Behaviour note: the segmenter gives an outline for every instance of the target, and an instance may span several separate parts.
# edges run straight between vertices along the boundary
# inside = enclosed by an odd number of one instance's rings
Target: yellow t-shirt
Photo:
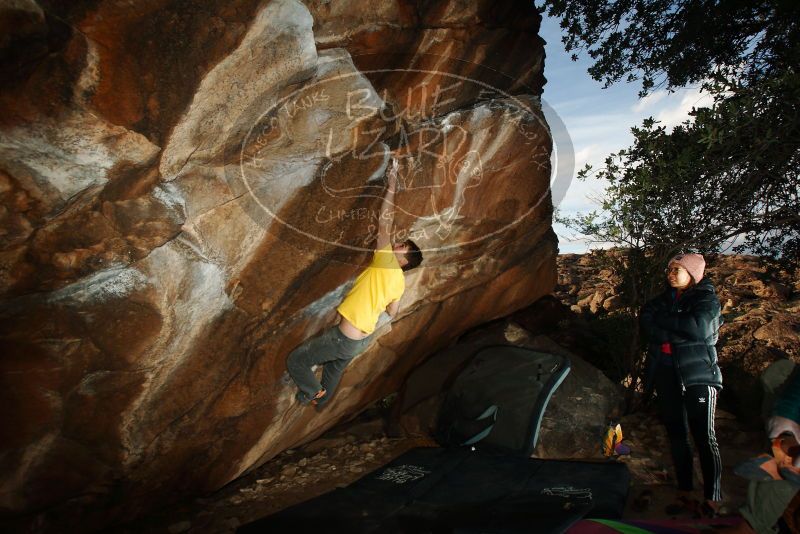
[[[405,284],[403,272],[390,245],[374,252],[371,264],[357,277],[352,288],[336,310],[351,323],[364,333],[369,334],[373,332],[380,315],[392,301],[400,299],[405,289]]]

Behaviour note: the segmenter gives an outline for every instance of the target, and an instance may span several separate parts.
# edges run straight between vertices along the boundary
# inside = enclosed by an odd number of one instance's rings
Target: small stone
[[[571,296],[575,296],[577,295],[579,291],[579,287],[576,285],[572,285],[568,288],[567,293]]]
[[[589,303],[589,309],[592,314],[596,314],[601,308],[603,303],[605,300],[605,294],[598,290],[594,294],[591,298],[591,300]]]
[[[776,282],[769,282],[765,284],[763,283],[758,284],[754,290],[754,293],[758,296],[764,298],[778,298],[784,301],[791,293],[791,289],[786,285]]]
[[[259,484],[263,485],[271,483],[274,479],[273,477],[270,477],[268,478],[259,479],[256,481],[258,485]]]
[[[297,467],[293,465],[289,465],[289,466],[284,467],[281,472],[282,478],[285,476],[289,477],[294,476],[297,472]]]
[[[517,343],[521,342],[530,338],[530,334],[524,329],[520,326],[514,323],[508,323],[504,330],[504,336],[507,341],[511,343]]]
[[[622,307],[622,297],[618,295],[614,295],[604,300],[602,306],[606,311],[616,311]]]
[[[308,465],[308,463],[309,463],[307,458],[302,458],[298,463],[299,466],[304,467]]]

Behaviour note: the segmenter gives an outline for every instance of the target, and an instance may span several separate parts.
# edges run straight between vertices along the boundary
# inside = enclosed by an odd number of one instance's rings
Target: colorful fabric
[[[630,534],[698,534],[708,532],[711,526],[724,527],[732,527],[742,522],[741,518],[733,517],[732,518],[700,519],[639,520],[624,520],[588,519],[582,520],[573,525],[567,530],[565,534],[613,534],[617,533]]]
[[[379,250],[375,250],[371,264],[357,277],[352,288],[337,310],[340,314],[357,328],[366,334],[373,333],[380,315],[391,302],[398,300],[402,297],[405,287],[403,272],[390,245],[388,245]]]
[[[620,424],[614,425],[613,424],[608,427],[603,440],[603,454],[607,457],[613,456],[616,452],[617,447],[623,439],[622,429]]]

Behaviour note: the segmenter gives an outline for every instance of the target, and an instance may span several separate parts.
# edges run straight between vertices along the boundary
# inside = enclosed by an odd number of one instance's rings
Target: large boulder
[[[533,335],[514,321],[504,320],[472,331],[450,347],[438,353],[414,370],[401,390],[394,407],[390,430],[408,435],[432,438],[435,434],[440,410],[451,383],[479,349],[495,345],[511,345],[528,348],[540,352],[563,356],[570,361],[570,372],[552,396],[542,417],[538,441],[532,456],[540,458],[602,459],[602,437],[609,421],[618,419],[621,413],[622,388],[610,380],[598,369],[544,335]]]
[[[613,382],[594,366],[560,346],[546,336],[534,336],[526,346],[539,351],[562,355],[570,359],[572,366],[570,373],[555,393],[548,406],[548,410],[542,421],[540,440],[535,451],[536,456],[542,458],[602,458],[602,438],[609,422],[618,419],[622,411],[623,390],[621,386]]]
[[[290,447],[309,440],[395,390],[418,363],[472,326],[511,313],[553,290],[557,239],[551,230],[550,135],[539,106],[544,53],[534,6],[520,8],[513,2],[322,2],[237,0],[221,3],[181,0],[51,2],[20,0],[0,7],[0,61],[4,82],[0,95],[0,310],[1,368],[0,509],[41,527],[69,524],[88,530],[129,518],[158,505],[219,488]],[[425,252],[424,266],[408,274],[400,315],[348,369],[333,402],[322,413],[296,405],[284,371],[287,353],[334,322],[336,305],[369,257],[390,151],[403,158],[395,238],[413,237]]]

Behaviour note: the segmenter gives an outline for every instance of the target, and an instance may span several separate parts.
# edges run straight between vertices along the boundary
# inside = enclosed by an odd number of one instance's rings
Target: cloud
[[[557,207],[564,213],[572,215],[579,213],[583,213],[599,209],[598,200],[603,197],[607,183],[591,175],[591,176],[584,180],[574,179],[570,182],[568,192]]]
[[[579,149],[575,154],[575,171],[583,169],[586,164],[592,165],[594,172],[605,166],[605,160],[612,152],[620,150],[618,146],[605,144],[593,144]]]
[[[588,163],[596,162],[596,158],[604,156],[604,154],[601,154],[598,149],[598,145],[593,144],[582,148],[575,152],[575,165],[576,169],[580,170]]]
[[[697,108],[710,106],[713,102],[713,98],[710,94],[701,92],[699,88],[694,88],[686,90],[677,104],[670,108],[662,109],[655,117],[661,124],[669,129],[683,122],[689,118],[689,113],[693,108]]]
[[[630,127],[636,125],[636,119],[627,114],[615,113],[582,115],[572,115],[562,116],[570,136],[575,144],[576,148],[601,142],[605,144],[614,144],[625,143],[631,138]]]
[[[577,233],[573,230],[566,227],[558,223],[553,223],[553,229],[559,238],[559,254],[574,253],[585,254],[588,250],[612,248],[613,244],[605,242],[597,242],[590,239]]]
[[[665,98],[669,94],[665,91],[658,91],[653,93],[649,94],[645,97],[637,101],[631,108],[632,111],[637,114],[643,112],[644,110],[653,106]]]
[[[583,96],[571,98],[564,100],[554,100],[552,101],[548,98],[543,98],[544,101],[551,106],[551,108],[559,110],[559,114],[568,114],[571,112],[575,112],[580,113],[587,108],[597,104],[597,96],[592,95],[590,96]]]

